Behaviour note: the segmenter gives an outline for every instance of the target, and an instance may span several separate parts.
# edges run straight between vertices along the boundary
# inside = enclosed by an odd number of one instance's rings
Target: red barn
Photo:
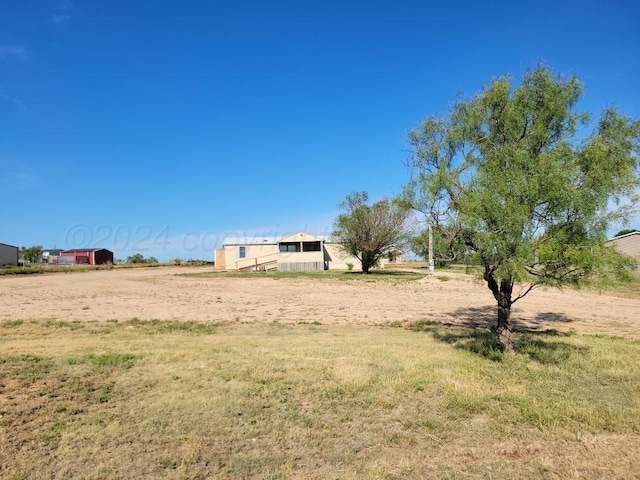
[[[97,265],[111,263],[114,261],[113,252],[103,248],[97,248],[93,249],[75,249],[62,251],[59,257],[74,258],[70,263],[81,264]],[[61,263],[68,263],[63,261]]]

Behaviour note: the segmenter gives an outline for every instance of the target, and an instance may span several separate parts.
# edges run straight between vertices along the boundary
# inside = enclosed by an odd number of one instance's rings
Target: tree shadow
[[[468,351],[494,361],[502,361],[505,355],[499,342],[492,328],[494,318],[494,308],[464,308],[455,323],[437,322],[422,320],[416,321],[408,327],[410,330],[428,333],[437,341],[451,345],[455,348]],[[585,354],[588,348],[574,345],[559,339],[572,336],[574,332],[564,333],[554,329],[538,330],[524,327],[514,329],[514,349],[516,354],[524,355],[541,364],[559,364],[569,359],[572,354]]]
[[[541,332],[527,332],[519,335],[515,343],[515,349],[517,353],[526,355],[531,359],[543,364],[559,364],[565,362],[574,354],[585,354],[589,351],[588,347],[575,345],[552,338],[562,336],[570,336],[574,333],[567,333],[563,334],[553,330]]]
[[[460,308],[449,315],[456,320],[449,322],[441,322],[447,325],[475,328],[490,328],[496,320],[497,314],[495,306],[484,306],[482,307],[472,307]],[[513,323],[512,327],[514,332],[530,332],[558,334],[556,329],[543,328],[551,323],[566,324],[573,322],[575,320],[562,313],[550,312],[540,312],[532,318],[526,319],[520,319],[512,317]]]
[[[456,319],[454,322],[447,322],[444,324],[455,326],[455,325],[472,328],[488,328],[496,318],[496,307],[490,306],[485,306],[481,307],[473,307],[461,308],[455,311],[450,315]]]
[[[518,331],[528,331],[532,332],[549,331],[556,331],[555,329],[543,328],[551,323],[564,324],[572,323],[575,320],[564,314],[553,312],[540,312],[531,319],[523,320],[518,326]]]
[[[386,269],[373,269],[367,274],[363,274],[363,272],[358,270],[341,272],[344,276],[369,276],[374,277],[378,276],[401,277],[407,276],[411,277],[411,276],[415,277],[421,275],[427,275],[424,273],[420,273],[420,272],[400,270]]]

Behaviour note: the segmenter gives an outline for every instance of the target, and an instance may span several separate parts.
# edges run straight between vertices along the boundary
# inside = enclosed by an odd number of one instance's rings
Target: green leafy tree
[[[154,257],[145,258],[142,254],[138,253],[135,254],[128,257],[127,258],[126,263],[140,264],[153,263],[159,263],[157,259]]]
[[[341,245],[345,252],[358,258],[362,265],[362,273],[367,274],[371,269],[378,265],[380,259],[390,251],[401,243],[404,235],[404,227],[410,212],[403,208],[400,204],[389,199],[381,199],[368,206],[368,194],[364,192],[353,192],[339,205],[344,212],[335,220],[332,238]]]
[[[42,262],[43,258],[43,247],[40,245],[36,245],[29,247],[21,247],[20,252],[20,256],[25,262],[36,263]]]
[[[135,264],[144,263],[144,257],[141,253],[137,253],[135,254],[127,257],[126,263],[131,263]]]
[[[456,262],[461,262],[466,263],[468,259],[472,257],[473,252],[465,242],[470,233],[452,229],[441,226],[442,227],[433,231],[432,236],[433,257],[436,265],[441,266]],[[412,251],[427,260],[429,253],[429,239],[428,230],[424,230],[416,235],[410,237],[409,243]]]
[[[527,73],[518,88],[507,78],[498,78],[472,99],[456,102],[448,118],[429,118],[409,134],[413,152],[410,162],[414,174],[404,193],[404,201],[423,213],[442,237],[454,241],[462,240],[474,253],[484,272],[483,277],[497,302],[497,320],[494,330],[505,352],[513,349],[510,317],[512,305],[539,285],[560,286],[596,273],[620,274],[627,263],[611,249],[605,246],[607,226],[628,217],[628,207],[609,208],[617,201],[634,195],[639,183],[640,122],[628,119],[611,108],[603,111],[596,125],[592,125],[588,115],[573,111],[583,91],[579,79],[560,77],[543,66]],[[577,140],[576,134],[579,124],[592,131],[583,140]]]

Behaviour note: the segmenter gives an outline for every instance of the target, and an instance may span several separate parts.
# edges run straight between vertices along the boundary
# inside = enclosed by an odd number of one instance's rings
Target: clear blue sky
[[[43,0],[0,0],[0,242],[23,246],[42,244],[45,248],[104,247],[115,251],[116,259],[138,252],[160,258],[211,258],[225,235],[285,235],[300,230],[327,235],[341,201],[350,191],[367,190],[372,198],[397,194],[408,178],[406,133],[429,114],[446,115],[457,95],[472,96],[493,78],[507,73],[518,81],[526,70],[542,62],[561,73],[580,76],[586,88],[580,108],[594,113],[612,105],[634,118],[640,116],[640,3],[634,0],[606,1],[470,2],[297,0],[224,2]]]

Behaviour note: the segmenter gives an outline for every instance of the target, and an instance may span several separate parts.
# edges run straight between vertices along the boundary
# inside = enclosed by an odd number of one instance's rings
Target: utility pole
[[[428,249],[429,255],[428,254],[429,260],[429,276],[432,277],[434,276],[434,268],[433,243],[433,239],[431,223],[429,223],[428,226],[428,237],[429,245]]]

